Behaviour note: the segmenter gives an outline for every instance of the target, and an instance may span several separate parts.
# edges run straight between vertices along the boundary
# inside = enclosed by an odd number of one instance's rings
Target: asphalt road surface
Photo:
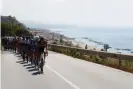
[[[22,60],[20,56],[12,52],[2,51],[1,58],[1,62],[2,66],[1,70],[2,78],[1,83],[2,81],[2,89],[133,89],[133,74],[129,73],[119,70],[104,66],[97,64],[74,58],[61,54],[60,54],[53,52],[49,52],[49,54],[47,58],[46,59],[46,64],[44,67],[44,74],[39,74],[37,70],[36,70],[30,65],[26,63],[22,62]]]

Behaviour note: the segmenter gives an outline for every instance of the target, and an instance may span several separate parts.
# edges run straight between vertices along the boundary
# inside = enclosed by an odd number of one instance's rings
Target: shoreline
[[[87,45],[87,49],[90,50],[101,51],[102,48],[103,50],[103,45],[101,46],[102,45],[98,45],[96,42],[100,43],[97,41],[92,42],[94,41],[91,39],[91,42],[88,41],[87,43],[82,41],[82,39],[80,40],[71,39],[70,37],[66,36],[64,35],[66,34],[58,33],[49,29],[49,30],[51,32],[47,33],[48,34],[52,32],[56,34],[56,37],[55,38],[59,40],[60,40],[60,36],[58,35],[63,35],[67,38],[63,38],[67,43],[67,41],[71,41],[71,42],[73,46],[77,46],[83,49],[85,49],[86,44]],[[130,52],[126,50],[124,49],[126,48],[121,48],[125,50],[118,49],[118,50],[115,48],[110,48],[109,47],[108,52],[114,53],[125,54],[133,55],[133,50],[130,51]],[[44,33],[46,33],[42,31],[41,29],[42,33],[42,35],[45,35],[43,36],[47,35],[45,34],[46,35],[43,34]],[[97,45],[95,46],[93,46],[91,43],[93,43]],[[83,39],[89,39],[84,37],[83,37]],[[39,33],[38,35],[40,35]]]
[[[73,45],[77,45],[82,48],[85,49],[86,44],[84,42],[73,40],[71,40]],[[94,50],[95,48],[96,51],[100,51],[102,49],[95,47],[97,46],[92,46],[87,44],[87,49],[90,50]]]
[[[101,48],[99,46],[99,48],[95,46],[92,46],[81,41],[74,40],[70,40],[75,47],[77,45],[83,49],[85,49],[86,44],[87,46],[87,50],[102,51],[100,50],[104,48]],[[108,49],[107,53],[108,52],[111,53],[122,54],[129,55],[133,55],[133,53],[128,53],[128,51],[124,50],[118,50],[112,48]],[[103,52],[104,52],[104,51],[103,50]],[[131,52],[132,52],[132,51],[131,50]]]

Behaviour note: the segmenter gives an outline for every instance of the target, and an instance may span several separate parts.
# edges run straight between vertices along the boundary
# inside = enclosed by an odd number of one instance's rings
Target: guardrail
[[[87,61],[91,61],[97,63],[109,66],[120,69],[131,72],[133,73],[133,55],[128,55],[113,53],[106,52],[100,51],[96,51],[83,49],[74,47],[65,46],[59,45],[49,44],[49,50],[65,54],[73,57],[80,58]]]

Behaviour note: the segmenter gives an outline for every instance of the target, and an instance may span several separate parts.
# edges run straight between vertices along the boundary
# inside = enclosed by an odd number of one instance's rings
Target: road
[[[129,73],[119,70],[104,66],[97,64],[74,58],[61,54],[53,52],[50,51],[48,56],[46,59],[46,64],[44,67],[44,74],[42,75],[37,73],[37,71],[33,69],[33,67],[26,63],[23,63],[21,57],[18,55],[14,53],[5,51],[2,51],[1,58],[2,67],[1,70],[2,78],[1,80],[2,84],[2,89],[133,89],[133,74]]]

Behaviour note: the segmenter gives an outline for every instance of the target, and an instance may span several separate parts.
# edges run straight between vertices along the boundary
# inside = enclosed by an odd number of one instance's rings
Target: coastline
[[[74,40],[69,40],[73,43],[71,44],[75,46],[79,45],[77,46],[83,49],[85,49],[86,44],[87,46],[87,50],[100,51],[102,50],[100,49],[104,49],[102,47],[98,47],[87,44],[85,42]],[[127,53],[127,51],[123,50],[118,50],[111,48],[110,49],[109,48],[107,52],[110,53],[122,54],[127,55],[133,55],[133,53]],[[104,50],[104,52],[105,52],[105,51]]]
[[[102,49],[95,47],[97,46],[92,46],[84,43],[84,42],[73,40],[71,40],[72,44],[76,46],[77,45],[83,49],[85,49],[86,44],[87,46],[88,51],[89,50],[93,50],[100,51]]]
[[[92,39],[90,40],[87,41],[89,42],[85,42],[81,40],[84,39],[82,40],[87,39],[89,38],[85,37],[79,40],[73,39],[67,36],[65,36],[66,35],[59,32],[53,31],[49,29],[50,32],[48,32],[41,30],[43,32],[38,34],[39,36],[41,34],[48,37],[49,39],[49,36],[53,36],[49,34],[52,33],[54,33],[55,39],[56,40],[60,40],[60,35],[62,35],[65,37],[63,38],[67,43],[68,39],[72,44],[73,46],[83,48],[81,49],[85,49],[86,44],[87,45],[87,49],[90,50],[101,51],[101,49],[103,49],[103,43],[101,42],[96,41]],[[126,51],[124,47],[123,49],[125,50],[119,49],[114,48],[110,47],[112,48],[108,49],[108,52],[114,53],[123,54],[133,55],[132,51],[133,51],[133,50],[129,51],[127,49]],[[91,43],[97,44],[95,46],[92,44]],[[101,43],[102,45],[100,45]]]
[[[86,44],[80,41],[72,40],[71,40],[73,45],[77,45],[78,43],[79,47],[82,47],[80,48],[85,49],[85,46]],[[117,50],[111,49],[110,49],[106,52],[109,53],[113,53],[127,55],[133,55],[133,53],[127,53],[117,52]],[[97,48],[99,47],[88,45],[87,43],[88,48],[87,46],[87,50],[100,51],[101,51],[102,48]],[[103,51],[101,52],[105,52],[107,51]]]

